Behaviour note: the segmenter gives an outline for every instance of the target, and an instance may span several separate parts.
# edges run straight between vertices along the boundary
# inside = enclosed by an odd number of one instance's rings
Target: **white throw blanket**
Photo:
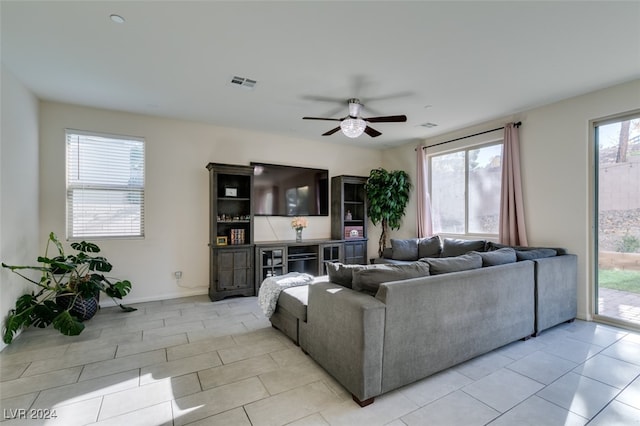
[[[259,290],[258,301],[260,306],[267,318],[270,318],[273,314],[276,308],[277,302],[281,291],[290,287],[306,285],[312,283],[314,277],[305,273],[291,272],[284,275],[266,278],[261,285]]]

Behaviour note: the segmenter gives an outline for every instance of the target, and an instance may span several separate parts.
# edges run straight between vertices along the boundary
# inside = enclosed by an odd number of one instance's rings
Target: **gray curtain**
[[[519,128],[513,123],[507,123],[504,129],[504,146],[502,172],[501,205],[499,225],[499,241],[503,244],[524,246],[528,245],[525,227],[524,207],[521,180],[520,156],[519,143]]]
[[[430,196],[428,189],[427,178],[428,180],[428,164],[423,145],[419,145],[416,150],[417,158],[417,174],[416,183],[417,205],[417,236],[420,238],[428,237],[433,235],[433,231]]]

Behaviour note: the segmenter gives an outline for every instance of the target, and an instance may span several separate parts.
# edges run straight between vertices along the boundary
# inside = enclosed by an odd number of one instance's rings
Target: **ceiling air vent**
[[[419,125],[422,127],[428,128],[432,128],[437,126],[437,124],[429,122]]]
[[[242,77],[237,76],[233,76],[231,80],[231,84],[234,85],[247,89],[253,89],[255,86],[257,82],[258,81]]]

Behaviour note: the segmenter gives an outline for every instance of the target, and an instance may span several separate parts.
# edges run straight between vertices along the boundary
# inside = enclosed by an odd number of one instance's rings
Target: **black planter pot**
[[[99,298],[100,294],[98,291],[94,296],[87,298],[73,294],[65,294],[56,296],[56,304],[63,309],[69,309],[70,314],[76,317],[81,321],[85,321],[91,319],[96,313],[99,308]]]

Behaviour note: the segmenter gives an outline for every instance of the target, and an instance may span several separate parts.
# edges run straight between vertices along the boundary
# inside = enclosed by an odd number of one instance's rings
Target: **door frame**
[[[599,187],[598,183],[599,161],[599,148],[597,134],[597,127],[622,121],[626,118],[636,117],[640,116],[640,109],[636,109],[603,117],[601,118],[589,120],[589,133],[588,137],[589,149],[589,241],[588,261],[589,263],[588,274],[588,289],[589,311],[587,314],[587,320],[591,320],[624,328],[640,331],[640,326],[619,319],[601,315],[598,313],[598,234],[599,228],[598,203]]]

